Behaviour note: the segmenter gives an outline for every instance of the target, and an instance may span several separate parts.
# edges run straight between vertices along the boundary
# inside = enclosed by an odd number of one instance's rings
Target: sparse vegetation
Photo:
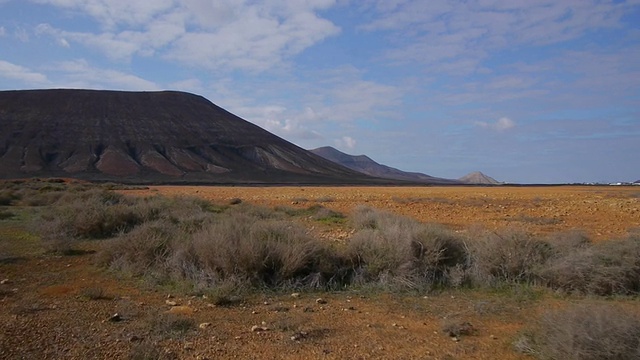
[[[155,344],[148,342],[142,342],[133,346],[129,354],[129,360],[175,360],[179,358],[173,353],[168,353],[164,351]]]
[[[539,272],[539,276],[543,283],[549,287],[567,292],[573,292],[597,295],[625,295],[638,294],[640,290],[640,236],[631,234],[627,239],[613,240],[592,244],[579,243],[573,248],[560,248]]]
[[[616,240],[593,241],[579,230],[538,236],[516,227],[496,230],[435,225],[363,205],[347,214],[340,194],[334,204],[313,202],[268,208],[242,201],[233,205],[229,195],[220,196],[220,203],[187,197],[129,197],[107,190],[104,186],[51,182],[8,184],[0,185],[0,192],[11,193],[12,201],[0,209],[14,215],[0,227],[0,265],[10,270],[1,280],[0,297],[14,316],[13,331],[21,330],[19,321],[50,324],[55,320],[66,326],[71,320],[56,319],[67,299],[86,313],[81,317],[101,334],[109,332],[121,345],[115,353],[132,358],[174,358],[208,356],[232,339],[240,345],[281,338],[294,347],[314,337],[335,345],[332,334],[343,333],[348,325],[392,336],[394,331],[414,327],[412,315],[425,316],[425,325],[447,343],[469,352],[475,339],[464,339],[471,334],[511,342],[510,334],[540,309],[554,308],[528,327],[513,346],[541,359],[636,358],[638,346],[637,307],[628,297],[640,294],[640,232],[636,230]],[[12,269],[42,263],[60,271],[60,279],[37,272],[24,274]],[[393,199],[392,209],[404,201],[426,208],[435,196],[416,198],[404,196]],[[326,330],[309,312],[321,313],[341,324]],[[22,302],[25,289],[40,291],[36,302]],[[97,279],[116,275],[124,288],[114,293],[112,280]],[[535,216],[517,221],[527,225],[554,216]],[[107,271],[99,275],[95,269],[80,269],[91,261]],[[64,258],[58,254],[87,254],[96,250],[92,257]],[[266,331],[254,333],[248,329],[262,321]],[[548,224],[566,229],[571,217],[565,216],[562,223]],[[40,236],[31,235],[32,224],[39,224]],[[234,317],[228,325],[217,316]],[[447,358],[448,350],[432,355]],[[387,357],[387,348],[374,355]],[[363,345],[364,334],[353,343]],[[210,323],[199,331],[196,324]],[[212,339],[205,346],[201,336]],[[451,358],[469,353],[450,353]],[[40,281],[40,289],[29,283]],[[588,313],[597,319],[585,319]]]
[[[425,225],[407,218],[365,207],[359,207],[353,215],[354,226],[358,229],[349,243],[347,253],[355,266],[355,280],[358,284],[371,282],[413,288],[423,288],[437,285],[444,286],[452,284],[452,273],[459,269],[467,268],[467,253],[463,240],[442,227],[434,225]]]
[[[12,212],[7,210],[0,210],[0,220],[10,219],[11,218],[15,216],[16,215]]]
[[[480,231],[469,242],[471,262],[470,275],[476,285],[493,286],[503,284],[530,283],[536,280],[537,271],[550,255],[551,251],[548,244],[528,234],[516,229],[508,229],[502,232]]]
[[[617,359],[626,360],[637,359],[640,355],[640,317],[636,314],[625,310],[612,304],[602,304],[600,305],[576,305],[545,313],[533,327],[527,330],[514,344],[516,350],[533,355],[540,359],[594,360],[599,359]]]
[[[166,312],[155,314],[150,314],[148,322],[149,328],[152,336],[162,339],[170,339],[181,338],[191,331],[196,330],[196,324],[194,320],[183,315]]]
[[[472,231],[462,236],[437,225],[423,224],[409,218],[363,206],[358,207],[349,217],[317,204],[304,209],[281,207],[272,210],[232,199],[233,206],[215,204],[198,198],[126,197],[104,188],[54,182],[36,183],[27,186],[10,183],[2,191],[3,196],[27,205],[43,194],[57,193],[55,202],[44,207],[38,220],[43,244],[49,251],[65,254],[75,254],[81,241],[108,238],[95,258],[98,264],[135,276],[142,276],[156,283],[178,282],[187,284],[196,291],[227,286],[238,288],[323,288],[365,284],[391,288],[428,289],[436,287],[481,286],[498,287],[517,284],[545,285],[555,290],[598,295],[626,295],[640,293],[640,236],[632,234],[626,239],[593,244],[579,232],[565,233],[542,239],[516,229],[500,231]],[[332,246],[312,237],[294,218],[300,216],[330,225],[349,226],[353,234],[344,246]]]

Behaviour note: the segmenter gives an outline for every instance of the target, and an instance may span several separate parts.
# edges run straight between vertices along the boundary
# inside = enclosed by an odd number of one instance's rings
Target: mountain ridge
[[[50,89],[46,90],[20,90],[0,91],[0,178],[52,176],[127,182],[252,183],[376,183],[380,182],[311,153],[227,111],[201,96],[177,91],[136,92],[72,89]]]
[[[326,159],[351,169],[370,176],[394,180],[407,181],[420,183],[439,184],[461,184],[456,180],[447,179],[430,176],[426,174],[415,172],[407,172],[378,163],[365,155],[350,155],[340,151],[330,146],[326,146],[310,150],[309,151]]]

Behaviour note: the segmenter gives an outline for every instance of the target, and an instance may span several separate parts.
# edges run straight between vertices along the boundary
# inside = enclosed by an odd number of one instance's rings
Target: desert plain
[[[624,236],[632,228],[640,227],[640,186],[499,186],[393,187],[218,187],[192,186],[153,186],[143,190],[133,190],[125,192],[134,195],[147,195],[155,193],[172,196],[196,196],[215,201],[224,201],[237,198],[256,204],[270,207],[279,206],[305,207],[315,203],[320,203],[329,208],[347,214],[360,204],[411,217],[423,222],[439,223],[463,232],[471,226],[480,226],[496,229],[512,226],[537,234],[547,234],[560,231],[581,230],[587,233],[589,237],[596,241]]]
[[[30,224],[9,217],[0,221],[0,244],[12,255],[0,261],[0,359],[141,359],[146,358],[207,359],[526,359],[531,357],[513,348],[520,332],[535,322],[542,312],[570,304],[614,302],[634,313],[640,312],[637,296],[625,296],[613,298],[558,294],[550,290],[527,286],[496,289],[437,289],[426,292],[413,291],[395,292],[356,288],[343,290],[294,293],[268,290],[253,292],[231,306],[215,306],[207,299],[176,288],[153,286],[142,280],[96,266],[92,258],[97,242],[86,242],[84,251],[70,256],[51,254],[42,250]],[[239,198],[242,202],[268,207],[306,208],[316,203],[346,215],[363,205],[410,217],[425,223],[438,223],[463,234],[477,227],[499,231],[514,227],[541,237],[560,232],[581,231],[596,243],[626,236],[640,227],[640,186],[454,187],[257,187],[151,186],[117,191],[135,197],[155,195],[199,197],[224,204]],[[347,223],[326,224],[309,221],[306,225],[313,235],[329,242],[348,242],[352,232]],[[151,336],[152,328],[165,326],[154,319],[164,314],[174,314],[191,320],[195,327],[179,336]],[[472,330],[458,337],[447,333],[447,324],[469,324]]]

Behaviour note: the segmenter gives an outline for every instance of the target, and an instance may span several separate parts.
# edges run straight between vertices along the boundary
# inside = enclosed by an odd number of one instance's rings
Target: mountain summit
[[[56,89],[48,90],[0,91],[0,178],[44,176],[73,177],[92,180],[110,180],[132,182],[269,183],[369,183],[375,180],[317,156],[260,128],[215,105],[201,96],[176,91],[142,92]]]
[[[458,179],[460,181],[467,184],[475,184],[492,185],[496,185],[501,183],[493,178],[486,175],[481,172],[472,172]]]
[[[367,156],[363,155],[349,155],[329,146],[309,150],[313,153],[331,161],[351,169],[370,176],[387,179],[415,182],[437,184],[459,184],[459,181],[434,177],[429,175],[413,172],[407,172],[378,163]]]

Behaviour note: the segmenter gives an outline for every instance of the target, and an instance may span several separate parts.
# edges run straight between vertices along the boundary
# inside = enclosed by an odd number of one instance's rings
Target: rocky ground
[[[269,359],[276,358],[299,359],[523,359],[528,357],[512,349],[519,332],[542,311],[568,303],[599,300],[561,297],[545,291],[526,287],[501,290],[448,290],[443,292],[390,294],[363,289],[329,293],[276,293],[259,291],[226,304],[214,305],[211,298],[189,295],[178,288],[160,287],[120,274],[109,273],[92,265],[92,252],[97,244],[87,242],[85,251],[72,256],[58,256],[45,253],[27,226],[15,219],[0,220],[0,244],[10,256],[0,262],[0,359],[227,359]],[[345,213],[362,204],[403,214],[425,221],[442,223],[463,232],[473,224],[494,229],[515,226],[539,234],[579,228],[598,241],[624,236],[630,229],[640,227],[640,187],[429,187],[413,188],[335,187],[162,187],[123,191],[133,195],[161,194],[198,196],[219,201],[239,198],[243,201],[269,206],[307,207],[315,203]],[[313,228],[316,233],[329,241],[347,241],[350,231],[340,225]],[[616,300],[638,309],[635,299]]]

